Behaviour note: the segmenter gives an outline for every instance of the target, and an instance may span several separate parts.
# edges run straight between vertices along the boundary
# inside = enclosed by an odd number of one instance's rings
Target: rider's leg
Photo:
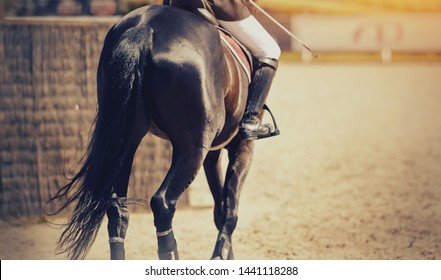
[[[254,16],[250,16],[242,20],[236,21],[227,21],[219,20],[220,25],[231,33],[243,44],[251,51],[254,56],[259,57],[265,57],[277,60],[280,57],[281,51],[279,46],[275,40],[266,30],[259,22]]]
[[[262,125],[258,117],[263,107],[269,92],[274,77],[277,69],[278,60],[280,56],[281,52],[280,48],[277,43],[273,38],[256,19],[253,15],[243,20],[237,21],[220,21],[220,24],[234,35],[247,47],[258,60],[257,65],[255,65],[254,74],[250,87],[248,100],[246,109],[240,130],[240,137],[245,140],[250,140],[270,136],[271,132],[272,126],[268,124]]]
[[[271,124],[262,124],[259,117],[270,90],[271,85],[277,69],[277,60],[265,58],[266,59],[259,59],[256,63],[252,83],[250,84],[247,103],[244,116],[239,131],[239,135],[242,140],[252,140],[271,136],[274,129]]]

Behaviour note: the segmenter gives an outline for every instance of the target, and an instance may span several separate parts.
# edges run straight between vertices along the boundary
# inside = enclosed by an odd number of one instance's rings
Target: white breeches
[[[219,20],[221,26],[230,32],[243,44],[250,50],[253,55],[259,58],[265,57],[266,58],[276,59],[278,60],[281,54],[281,50],[279,46],[275,40],[257,20],[254,16],[250,16],[242,20],[236,21],[225,21]]]

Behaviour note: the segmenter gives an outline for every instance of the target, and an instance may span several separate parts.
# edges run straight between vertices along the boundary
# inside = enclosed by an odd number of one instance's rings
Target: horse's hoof
[[[158,249],[158,256],[159,260],[179,260],[179,256],[177,246],[176,240],[174,240],[174,244],[170,251],[166,252],[160,252]]]
[[[111,260],[125,260],[125,252],[124,243],[120,242],[115,242],[110,243],[110,248]]]
[[[179,256],[177,247],[177,243],[174,237],[174,234],[172,230],[170,230],[164,235],[158,235],[158,256],[160,260],[179,260]]]
[[[233,258],[232,248],[231,237],[226,234],[221,232],[218,237],[212,257],[212,260],[218,259],[219,260],[228,260]]]
[[[232,247],[230,247],[230,250],[228,256],[228,260],[234,260],[235,259],[234,256]]]
[[[173,245],[172,251],[164,252],[160,252],[158,249],[158,256],[159,260],[179,260],[179,256],[177,248],[177,244],[175,240],[174,247]]]
[[[158,252],[158,256],[159,260],[179,260],[179,256],[177,251],[173,251],[169,252],[163,253]]]

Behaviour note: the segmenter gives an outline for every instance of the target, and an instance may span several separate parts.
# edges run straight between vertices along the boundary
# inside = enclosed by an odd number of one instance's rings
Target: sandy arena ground
[[[262,140],[256,143],[255,160],[242,194],[239,221],[234,237],[234,251],[237,259],[441,259],[441,64],[435,64],[310,64],[285,63],[281,66],[273,88],[269,103],[278,120],[282,135],[276,138]],[[198,207],[179,210],[173,221],[181,259],[209,259],[217,236],[213,221],[208,189],[201,179],[192,188],[190,196]],[[55,254],[55,244],[60,232],[41,222],[0,222],[0,259],[62,259],[66,256]],[[126,242],[127,259],[156,259],[156,241],[152,215],[147,212],[132,214]],[[108,259],[109,255],[106,232],[104,225],[87,259]]]

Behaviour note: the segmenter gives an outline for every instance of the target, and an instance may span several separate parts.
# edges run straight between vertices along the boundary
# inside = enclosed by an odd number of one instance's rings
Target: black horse
[[[128,225],[127,196],[129,178],[135,153],[140,142],[148,132],[170,141],[173,148],[171,166],[163,182],[150,201],[157,233],[159,259],[178,259],[178,251],[172,228],[172,221],[179,197],[192,182],[201,167],[205,170],[214,201],[214,221],[219,232],[213,254],[212,259],[233,259],[232,235],[237,223],[239,195],[251,163],[255,141],[243,141],[236,137],[239,125],[245,109],[249,84],[246,74],[228,49],[221,43],[217,29],[202,17],[189,11],[170,6],[150,5],[129,13],[111,28],[106,37],[100,59],[97,76],[98,92],[98,109],[93,133],[82,168],[67,185],[60,189],[51,201],[62,202],[60,210],[77,201],[74,211],[67,223],[59,241],[60,251],[66,252],[71,259],[84,258],[93,243],[104,216],[108,215],[108,229],[112,259],[125,259],[124,240]],[[229,162],[225,177],[222,172],[220,160],[222,148],[228,149]]]

